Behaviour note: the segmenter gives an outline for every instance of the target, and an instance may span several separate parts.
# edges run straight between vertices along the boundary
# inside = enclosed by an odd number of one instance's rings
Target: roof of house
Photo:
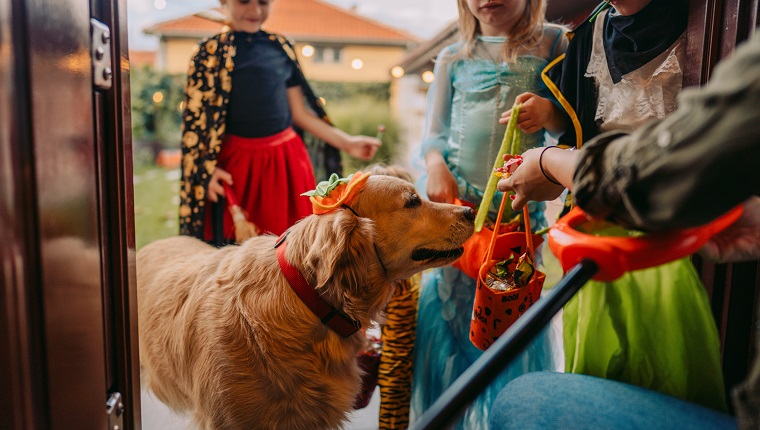
[[[150,66],[155,66],[156,62],[157,52],[155,51],[143,50],[130,50],[129,55],[130,63],[133,68],[140,67],[145,65]]]
[[[432,61],[443,47],[447,46],[455,42],[459,38],[458,25],[458,21],[454,20],[431,39],[420,44],[406,54],[399,65],[404,69],[406,73],[419,73],[427,69],[432,69]]]
[[[273,2],[269,17],[263,26],[265,30],[285,35],[297,41],[322,42],[347,42],[356,43],[405,46],[417,42],[417,38],[403,31],[377,22],[353,12],[318,0],[289,0],[281,2]],[[219,9],[215,9],[158,23],[145,29],[144,33],[162,36],[185,37],[204,37],[219,32],[223,25],[224,17]]]

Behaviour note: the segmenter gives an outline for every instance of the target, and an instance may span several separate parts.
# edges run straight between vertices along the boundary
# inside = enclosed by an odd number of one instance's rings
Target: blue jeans
[[[652,391],[619,382],[584,375],[549,372],[536,372],[523,375],[513,380],[502,389],[493,405],[490,417],[491,430],[506,429],[644,429],[648,430],[659,429],[737,429],[735,417],[688,402]]]

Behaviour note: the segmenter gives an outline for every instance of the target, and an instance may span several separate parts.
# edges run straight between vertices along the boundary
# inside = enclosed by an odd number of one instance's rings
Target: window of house
[[[340,63],[341,61],[342,53],[342,49],[338,47],[334,47],[332,52],[333,56],[333,63]]]
[[[324,48],[316,45],[313,60],[316,63],[323,63],[324,61]]]
[[[336,64],[341,62],[342,56],[342,48],[334,46],[315,46],[315,49],[313,59],[314,63],[331,63]]]

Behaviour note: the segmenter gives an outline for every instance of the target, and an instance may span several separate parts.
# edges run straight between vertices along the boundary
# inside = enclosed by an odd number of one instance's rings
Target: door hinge
[[[103,23],[91,17],[91,50],[93,78],[93,84],[96,89],[107,90],[112,87],[113,73],[111,57],[111,36],[109,28]]]
[[[124,406],[120,392],[116,392],[111,394],[106,403],[108,426],[108,430],[122,430],[123,426]]]

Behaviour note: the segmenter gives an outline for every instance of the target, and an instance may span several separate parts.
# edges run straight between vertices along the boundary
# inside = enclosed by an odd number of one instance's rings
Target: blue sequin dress
[[[422,157],[431,149],[436,149],[442,154],[459,185],[459,198],[479,205],[507,126],[498,123],[501,113],[511,108],[517,95],[529,91],[553,100],[539,75],[549,61],[564,51],[565,39],[557,27],[546,27],[542,44],[526,55],[518,56],[516,63],[497,62],[505,38],[479,36],[470,57],[464,59],[457,55],[462,45],[458,43],[443,49],[437,58],[434,81],[429,92],[425,126],[420,152]],[[411,404],[412,421],[417,418],[483,353],[469,340],[469,334],[476,281],[452,266],[427,271],[423,274],[419,305]],[[498,391],[510,380],[526,372],[557,369],[553,355],[561,354],[561,345],[553,345],[545,331],[466,409],[456,428],[486,430],[490,406]],[[543,213],[544,204],[531,202],[531,225],[536,231],[548,225]],[[545,133],[542,131],[521,137],[521,151],[545,145]],[[427,177],[423,175],[416,186],[424,194]],[[498,191],[490,208],[495,213],[501,200]]]

